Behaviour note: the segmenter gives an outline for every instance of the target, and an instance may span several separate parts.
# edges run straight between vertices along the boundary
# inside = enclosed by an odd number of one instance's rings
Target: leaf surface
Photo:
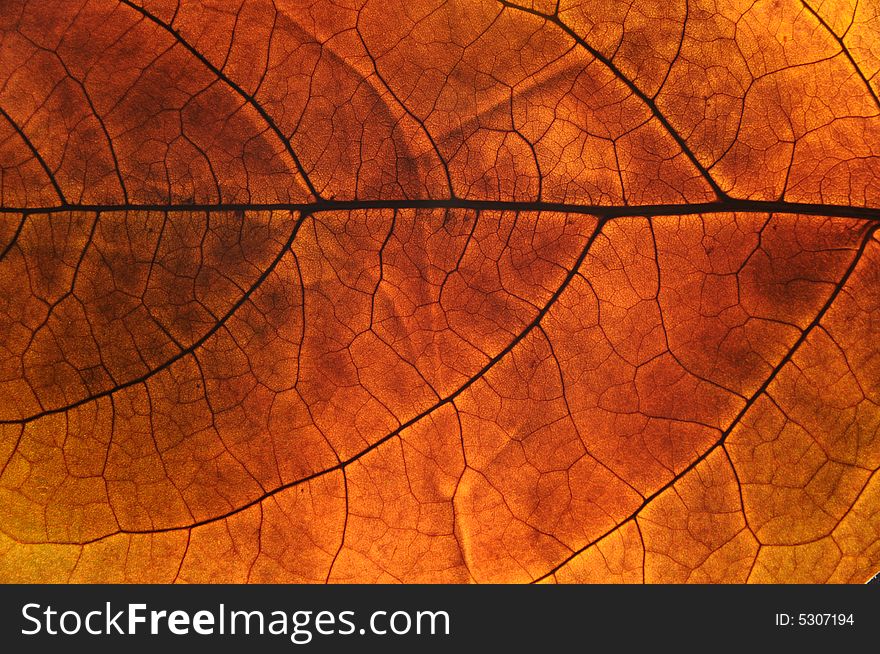
[[[880,567],[880,127],[880,19],[876,2],[798,1],[409,2],[9,1],[0,4],[0,575],[3,581],[304,582],[864,582]]]

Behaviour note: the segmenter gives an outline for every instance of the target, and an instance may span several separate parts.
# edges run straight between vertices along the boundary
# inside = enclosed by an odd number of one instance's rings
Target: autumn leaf
[[[880,21],[877,2],[790,0],[414,1],[8,0],[0,7],[0,580],[33,582],[864,582],[880,568]]]

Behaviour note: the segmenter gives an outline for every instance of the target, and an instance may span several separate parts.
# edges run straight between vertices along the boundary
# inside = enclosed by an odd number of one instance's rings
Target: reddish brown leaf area
[[[0,3],[0,577],[3,581],[308,582],[862,582],[880,568],[880,19],[877,2],[792,0],[543,2],[364,0],[333,2],[162,0],[7,1]]]

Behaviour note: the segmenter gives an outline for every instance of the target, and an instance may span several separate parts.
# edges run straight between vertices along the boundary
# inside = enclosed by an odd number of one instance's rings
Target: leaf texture
[[[9,582],[864,582],[880,568],[880,8],[875,0],[418,1],[12,0],[0,3],[0,579]]]

